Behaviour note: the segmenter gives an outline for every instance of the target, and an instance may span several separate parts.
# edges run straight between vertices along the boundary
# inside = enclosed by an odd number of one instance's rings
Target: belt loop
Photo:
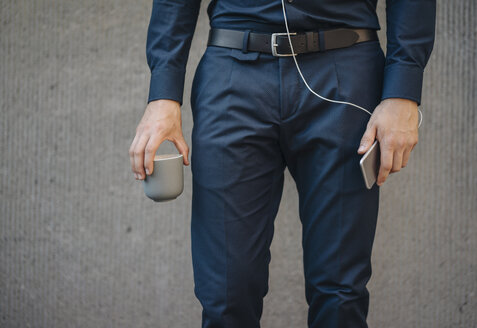
[[[319,45],[319,49],[320,53],[321,51],[325,51],[326,50],[325,47],[324,33],[323,30],[320,29],[318,32]]]
[[[244,33],[243,38],[242,51],[243,53],[247,53],[248,51],[248,45],[249,35],[251,30],[245,30]]]

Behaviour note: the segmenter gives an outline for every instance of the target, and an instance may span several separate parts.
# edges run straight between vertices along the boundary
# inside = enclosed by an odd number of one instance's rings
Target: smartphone
[[[379,171],[380,163],[380,148],[377,139],[375,141],[365,154],[362,157],[359,164],[360,164],[361,170],[364,180],[365,184],[368,189],[371,189],[377,179]]]

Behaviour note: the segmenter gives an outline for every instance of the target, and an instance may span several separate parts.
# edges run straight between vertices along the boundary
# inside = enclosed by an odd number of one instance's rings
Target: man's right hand
[[[147,106],[144,114],[136,130],[136,134],[129,149],[129,153],[132,170],[134,172],[136,179],[143,180],[146,174],[150,175],[153,171],[153,162],[156,152],[160,145],[165,139],[173,142],[178,150],[183,156],[183,161],[184,165],[189,165],[188,155],[189,148],[183,136],[182,132],[181,109],[178,101],[167,99],[160,99],[155,101],[151,101]]]

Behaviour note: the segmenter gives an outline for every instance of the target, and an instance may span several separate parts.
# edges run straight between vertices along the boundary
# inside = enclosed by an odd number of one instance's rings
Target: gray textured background
[[[140,183],[132,177],[127,151],[145,107],[149,75],[144,53],[147,23],[150,15],[151,1],[101,0],[2,0],[0,6],[1,193],[0,248],[0,327],[200,327],[200,306],[194,296],[189,236],[191,189],[190,167],[185,167],[185,191],[176,201],[158,204],[145,197]],[[369,285],[371,294],[369,319],[370,327],[477,327],[477,212],[476,29],[477,4],[475,0],[454,0],[438,2],[437,35],[433,54],[426,70],[422,109],[424,118],[417,147],[413,151],[408,167],[391,176],[381,188],[381,205],[373,257],[373,276]],[[265,299],[262,327],[306,327],[306,317],[296,188],[287,171],[284,194],[276,223],[276,234],[273,243],[269,293]],[[208,24],[205,8],[209,1],[204,0],[189,59],[183,109],[183,127],[189,146],[192,121],[189,102],[191,79],[205,46]],[[385,26],[384,3],[380,0],[381,42],[385,48]],[[176,150],[168,141],[160,147],[159,153]]]

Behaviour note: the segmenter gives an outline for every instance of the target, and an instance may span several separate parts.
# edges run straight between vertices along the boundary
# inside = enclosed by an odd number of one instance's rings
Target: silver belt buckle
[[[291,53],[289,54],[283,54],[277,53],[276,47],[279,45],[276,42],[276,37],[279,35],[287,35],[287,33],[285,32],[280,32],[278,33],[272,33],[271,38],[271,47],[272,55],[277,57],[292,56],[294,55]],[[295,35],[298,33],[294,32],[291,32],[290,35]],[[293,53],[296,55],[298,55],[297,53]]]

